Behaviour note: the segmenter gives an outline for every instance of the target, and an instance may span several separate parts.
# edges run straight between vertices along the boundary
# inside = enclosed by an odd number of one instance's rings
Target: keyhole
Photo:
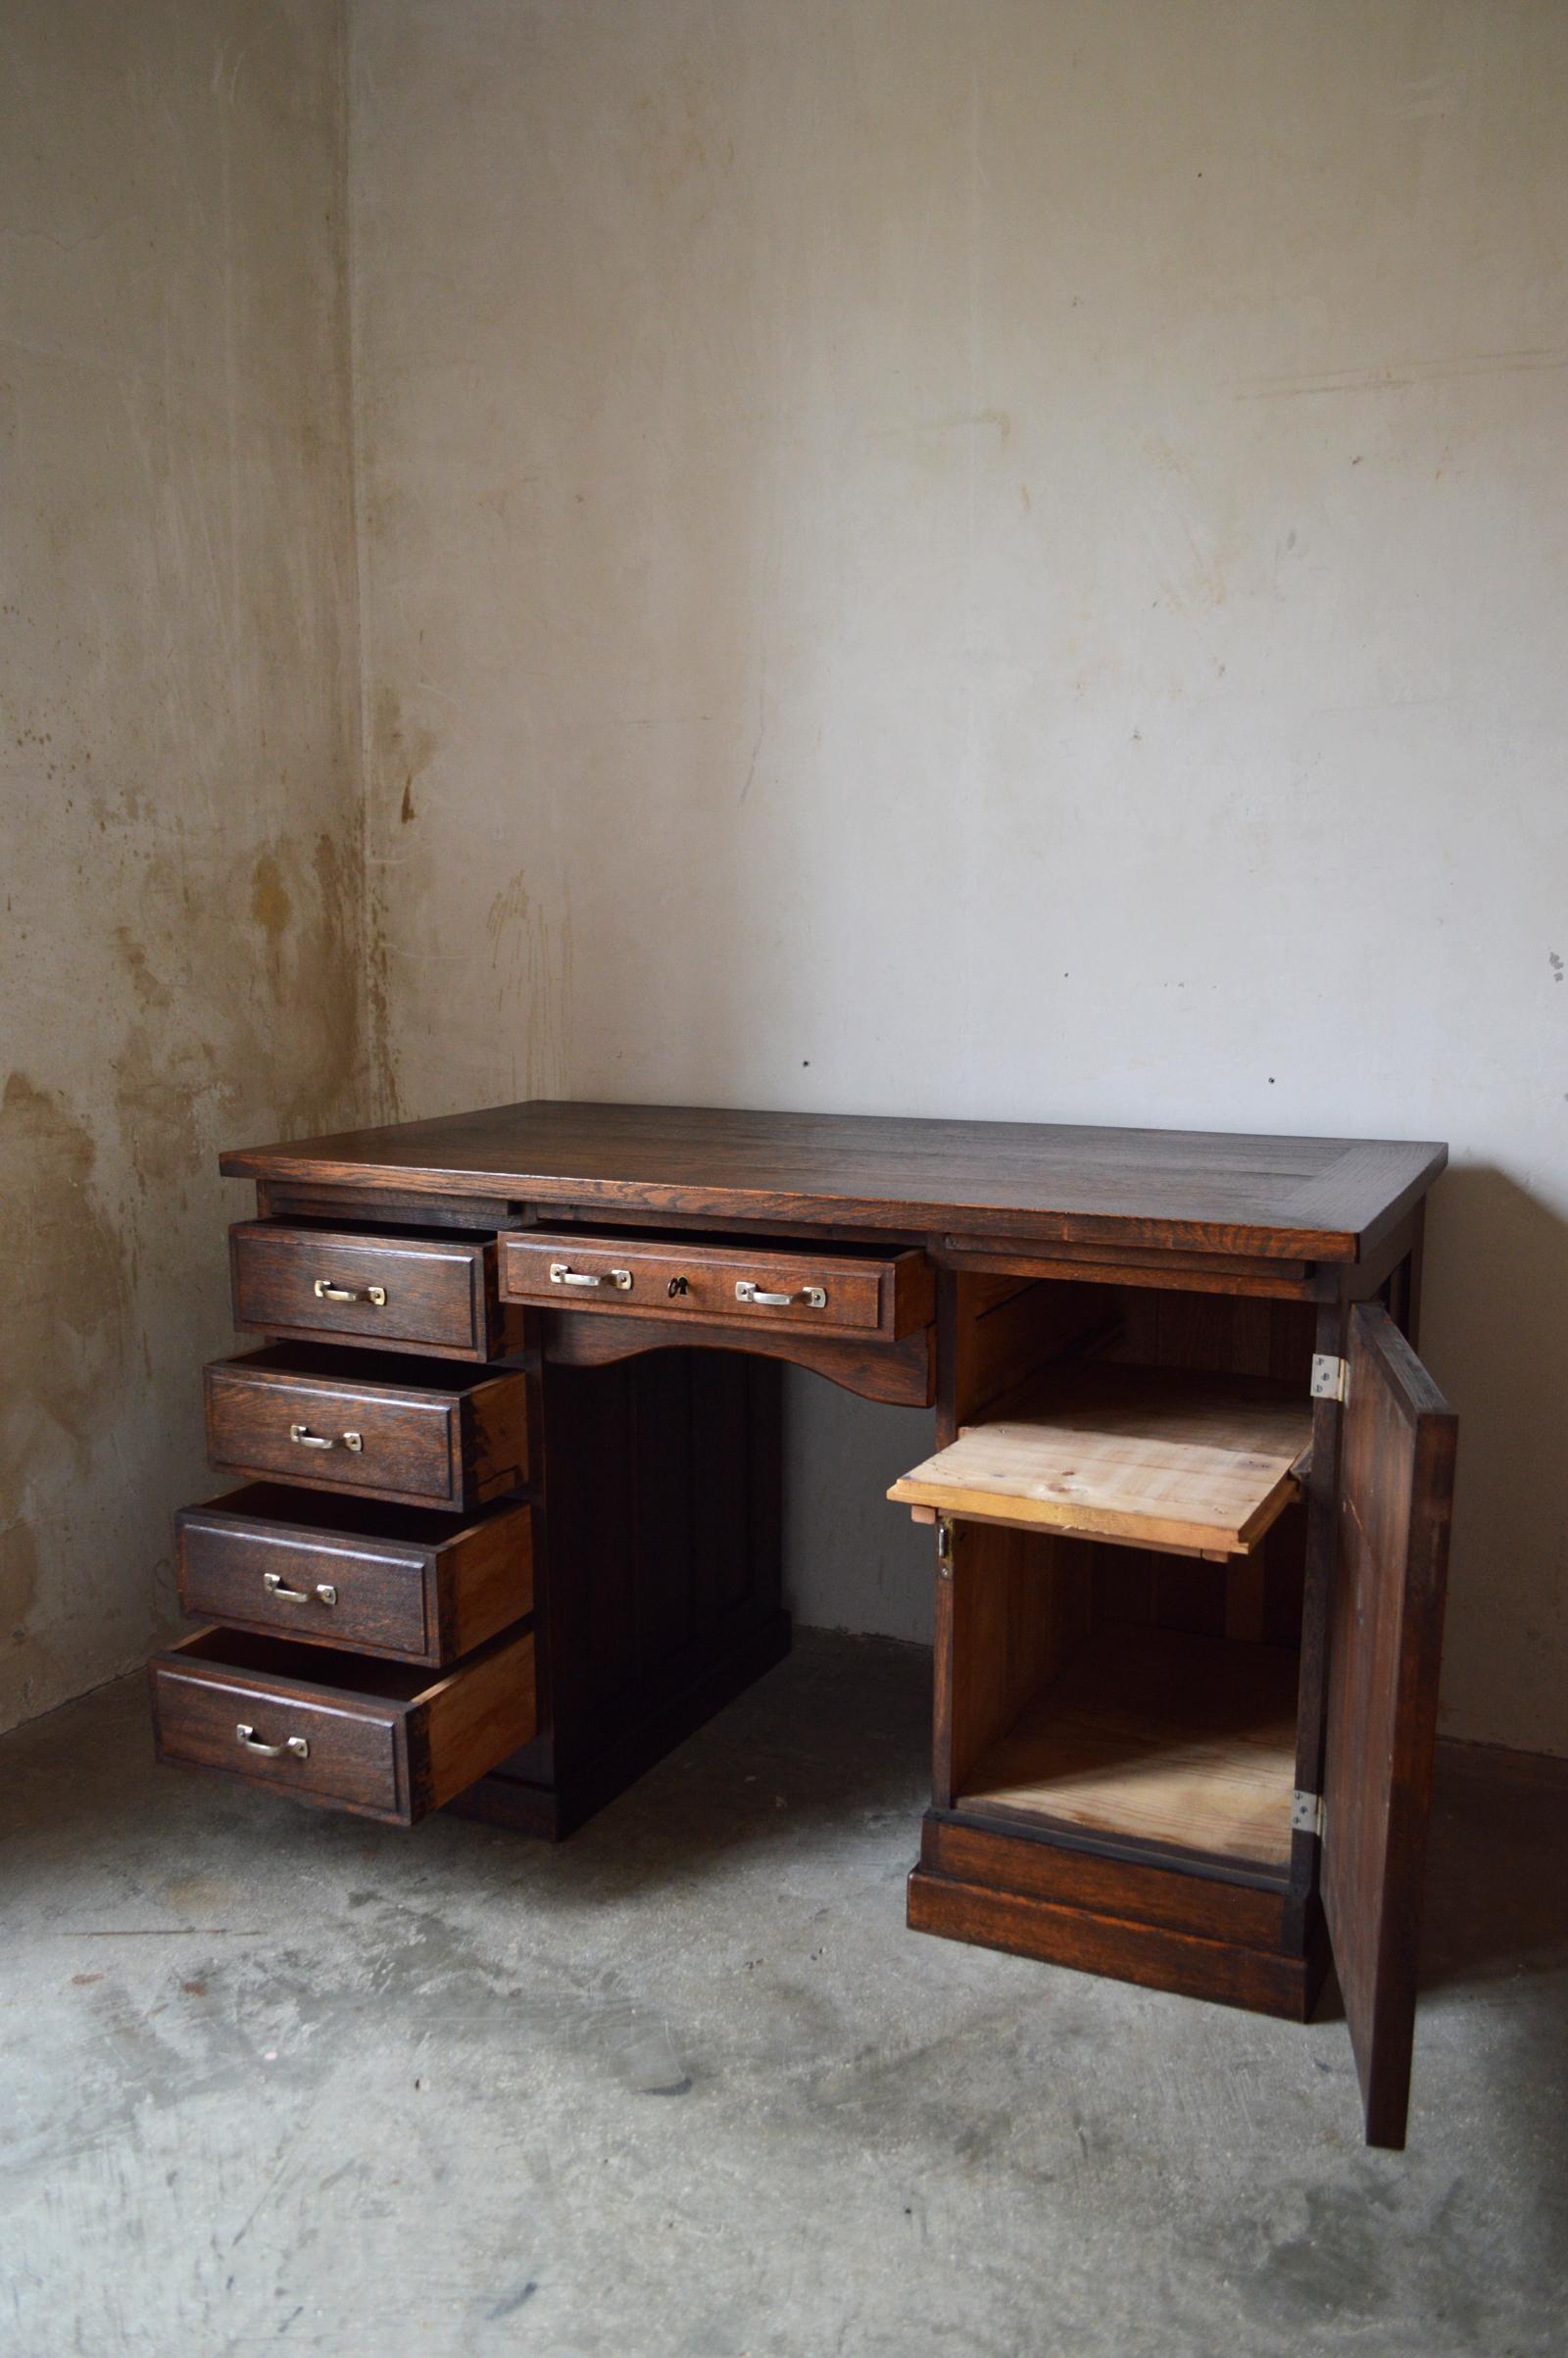
[[[667,1290],[668,1297],[673,1298],[686,1295],[689,1289],[687,1277],[685,1275],[669,1278]]]

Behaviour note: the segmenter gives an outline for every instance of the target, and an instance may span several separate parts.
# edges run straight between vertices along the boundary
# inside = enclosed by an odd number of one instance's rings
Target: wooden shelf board
[[[1221,1556],[1248,1554],[1298,1493],[1311,1443],[1311,1402],[1299,1389],[1265,1380],[1077,1361],[1048,1371],[1008,1401],[995,1419],[963,1429],[956,1442],[905,1475],[887,1494],[894,1500],[948,1513],[1126,1544]]]
[[[1287,1649],[1174,1631],[1112,1626],[1098,1633],[979,1760],[955,1804],[957,1809],[1039,1829],[1051,1823],[1106,1832],[1281,1871],[1289,1862],[1297,1738],[1298,1655]]]

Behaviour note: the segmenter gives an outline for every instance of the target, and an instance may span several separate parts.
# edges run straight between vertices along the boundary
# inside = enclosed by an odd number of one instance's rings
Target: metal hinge
[[[952,1550],[952,1526],[947,1516],[939,1516],[937,1524],[937,1551],[940,1577],[951,1578]]]
[[[1291,1814],[1292,1831],[1304,1831],[1321,1840],[1325,1824],[1325,1808],[1323,1795],[1298,1789],[1293,1793]]]
[[[1348,1398],[1348,1363],[1343,1357],[1326,1353],[1315,1353],[1312,1358],[1309,1391],[1312,1398],[1346,1401]]]

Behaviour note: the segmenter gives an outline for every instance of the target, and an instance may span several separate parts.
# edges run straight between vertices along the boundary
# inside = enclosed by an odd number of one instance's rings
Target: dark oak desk
[[[539,1103],[225,1154],[223,1172],[256,1182],[257,1215],[231,1231],[235,1322],[269,1340],[205,1375],[211,1462],[244,1486],[178,1517],[181,1600],[212,1625],[151,1665],[160,1754],[399,1824],[443,1805],[559,1839],[786,1651],[779,1569],[781,1362],[803,1365],[871,1399],[937,1408],[937,1451],[891,1494],[932,1528],[937,1608],[932,1792],[907,1906],[914,1927],[1281,2014],[1307,2015],[1333,1950],[1375,2142],[1404,2139],[1455,1423],[1413,1352],[1424,1196],[1446,1157],[1439,1145]]]

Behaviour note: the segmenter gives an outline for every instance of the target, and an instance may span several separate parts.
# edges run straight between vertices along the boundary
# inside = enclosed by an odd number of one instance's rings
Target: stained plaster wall
[[[1448,1138],[1456,1161],[1432,1207],[1425,1348],[1466,1418],[1445,1700],[1452,1732],[1568,1750],[1568,1533],[1555,1467],[1568,1409],[1568,668],[1562,661],[1568,570],[1568,11],[1528,0],[363,0],[351,10],[355,310],[371,851],[385,1082],[409,1116],[527,1093]],[[805,1618],[918,1635],[929,1607],[930,1553],[879,1496],[928,1427],[802,1379],[791,1392],[790,1580]]]
[[[343,220],[345,145],[342,12],[309,0],[171,0],[135,8],[94,0],[6,0],[0,12],[0,1728],[127,1668],[173,1617],[170,1509],[214,1488],[201,1448],[200,1362],[230,1346],[223,1228],[244,1206],[215,1171],[220,1145],[337,1124],[365,1110],[363,888]]]

